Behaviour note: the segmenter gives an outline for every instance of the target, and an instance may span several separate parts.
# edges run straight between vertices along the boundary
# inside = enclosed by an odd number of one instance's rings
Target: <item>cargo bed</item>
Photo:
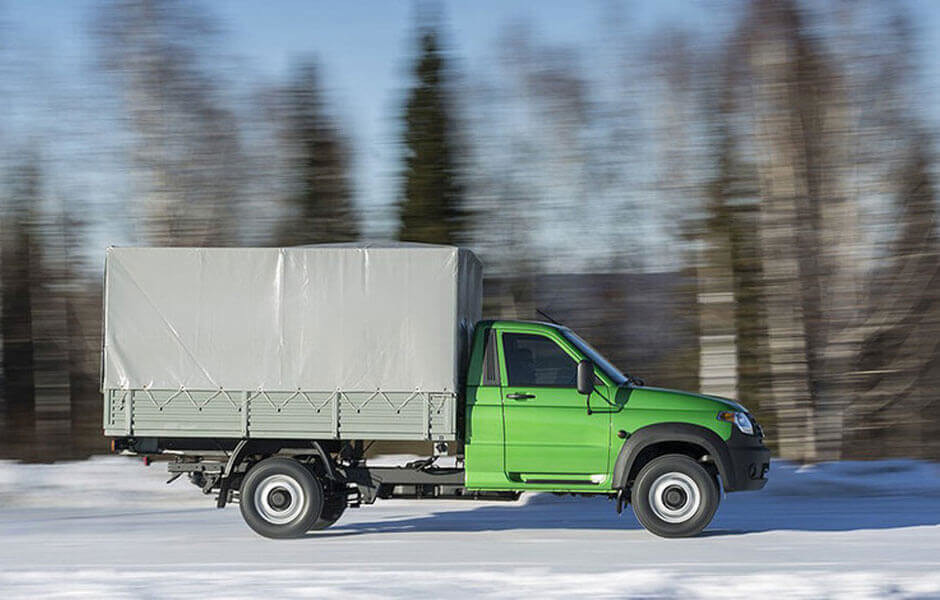
[[[451,247],[413,244],[339,245],[260,249],[110,248],[106,260],[103,370],[104,426],[107,436],[301,439],[456,440],[461,388],[473,325],[481,317],[481,264],[471,252]]]

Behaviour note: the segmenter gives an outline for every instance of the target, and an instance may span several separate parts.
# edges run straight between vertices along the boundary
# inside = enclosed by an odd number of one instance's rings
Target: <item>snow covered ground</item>
[[[213,596],[226,598],[347,597],[520,597],[644,597],[723,598],[747,596],[785,598],[940,598],[940,466],[912,461],[826,464],[806,469],[775,462],[766,490],[725,497],[714,522],[701,538],[663,541],[642,530],[629,510],[619,518],[607,500],[530,495],[515,503],[486,503],[467,501],[386,501],[349,511],[335,527],[300,540],[274,541],[258,537],[245,526],[235,505],[221,511],[183,479],[167,487],[162,464],[144,468],[139,461],[113,457],[77,463],[26,465],[0,462],[0,597],[63,597],[112,598]]]

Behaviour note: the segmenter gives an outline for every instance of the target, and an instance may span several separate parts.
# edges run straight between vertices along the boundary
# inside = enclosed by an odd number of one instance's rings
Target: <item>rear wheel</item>
[[[263,460],[249,470],[242,482],[239,498],[240,509],[245,522],[258,534],[271,538],[288,538],[299,537],[314,528],[324,509],[324,496],[322,486],[316,477],[305,465],[288,458],[276,457]]]
[[[653,459],[640,470],[631,491],[631,501],[635,514],[642,525],[651,532],[662,537],[685,537],[697,535],[711,522],[720,502],[719,490],[715,480],[701,464],[685,455],[671,454]]]

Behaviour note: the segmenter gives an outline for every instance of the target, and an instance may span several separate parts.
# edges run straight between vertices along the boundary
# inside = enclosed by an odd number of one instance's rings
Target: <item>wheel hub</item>
[[[659,476],[650,487],[648,499],[653,512],[660,519],[669,523],[682,523],[693,517],[700,507],[702,500],[702,495],[698,486],[692,478],[684,473],[676,472],[670,472]]]
[[[257,513],[265,520],[272,524],[281,525],[289,523],[298,517],[303,511],[306,499],[303,488],[297,480],[285,474],[275,474],[266,478],[259,483],[251,500]]]
[[[286,490],[281,488],[277,488],[269,493],[268,500],[270,506],[277,510],[284,510],[290,505],[291,499],[290,493]]]
[[[669,509],[676,510],[681,509],[687,501],[687,496],[684,490],[676,486],[670,486],[664,493],[664,497],[663,499],[665,504]]]

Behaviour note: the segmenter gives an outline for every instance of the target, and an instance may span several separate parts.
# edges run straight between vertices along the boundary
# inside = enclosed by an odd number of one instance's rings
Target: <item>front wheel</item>
[[[631,501],[636,517],[645,528],[656,535],[669,538],[694,536],[701,532],[712,520],[719,504],[720,496],[716,481],[701,464],[685,455],[671,454],[653,459],[640,470],[631,491]]]
[[[258,534],[271,538],[293,538],[302,536],[313,528],[320,517],[324,507],[324,497],[322,485],[308,467],[290,458],[275,457],[263,460],[249,470],[242,483],[239,496],[240,509],[245,522]]]

